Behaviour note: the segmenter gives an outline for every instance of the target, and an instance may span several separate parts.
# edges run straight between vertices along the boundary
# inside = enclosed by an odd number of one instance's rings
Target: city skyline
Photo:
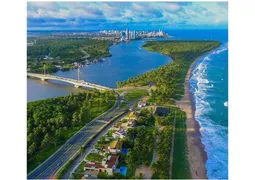
[[[27,18],[28,30],[92,30],[115,29],[125,29],[127,28],[137,30],[145,30],[160,29],[164,30],[171,29],[228,29],[228,2],[147,2],[27,2]]]

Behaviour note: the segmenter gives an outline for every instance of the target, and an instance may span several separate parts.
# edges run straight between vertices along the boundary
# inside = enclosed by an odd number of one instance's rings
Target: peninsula
[[[127,87],[131,86],[133,87],[150,85],[150,93],[151,91],[150,101],[157,104],[157,105],[168,106],[173,109],[176,108],[179,113],[184,113],[185,117],[185,122],[182,117],[178,120],[176,117],[175,130],[175,140],[173,152],[173,157],[172,172],[171,178],[177,179],[182,178],[198,178],[202,179],[207,178],[205,164],[207,157],[204,147],[200,139],[201,135],[199,131],[200,126],[194,118],[194,106],[192,102],[192,98],[189,91],[189,79],[193,66],[200,56],[220,46],[221,42],[215,41],[152,41],[147,43],[142,47],[150,51],[156,51],[170,56],[174,61],[155,70],[145,73],[140,76],[134,77],[122,82],[117,82],[119,87]],[[182,171],[186,168],[186,172]]]

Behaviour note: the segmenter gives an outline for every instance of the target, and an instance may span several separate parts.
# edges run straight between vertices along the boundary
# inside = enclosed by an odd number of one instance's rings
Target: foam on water
[[[224,106],[227,107],[228,107],[228,101],[226,101],[225,103],[224,101]]]
[[[205,151],[207,152],[208,158],[206,164],[207,174],[208,178],[222,178],[227,179],[228,177],[228,129],[227,127],[217,123],[217,122],[221,122],[221,119],[217,119],[218,121],[212,118],[215,113],[219,113],[211,106],[214,104],[219,102],[214,99],[221,99],[223,95],[222,90],[216,88],[218,82],[213,80],[209,79],[208,75],[208,71],[213,65],[213,60],[223,52],[228,50],[228,44],[224,43],[218,48],[212,52],[203,57],[199,60],[197,65],[194,69],[191,76],[190,81],[190,90],[193,95],[194,102],[196,110],[195,113],[195,118],[199,123],[201,127],[200,131],[202,135],[201,141],[205,146]],[[225,99],[224,107],[228,105],[228,103]],[[223,77],[218,80],[223,82]]]

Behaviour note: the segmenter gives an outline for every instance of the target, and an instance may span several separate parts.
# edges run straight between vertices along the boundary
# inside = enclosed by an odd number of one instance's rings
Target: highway
[[[27,178],[30,179],[48,179],[57,172],[58,169],[60,168],[71,158],[78,152],[80,147],[91,140],[90,137],[100,132],[96,132],[101,128],[106,125],[109,120],[114,118],[116,116],[128,111],[129,107],[133,105],[133,103],[130,103],[127,107],[120,109],[118,108],[120,104],[121,97],[118,97],[118,100],[114,107],[112,108],[104,114],[95,119],[82,128],[80,131],[73,136],[62,146],[51,156],[47,159],[35,169],[31,172],[29,173]]]

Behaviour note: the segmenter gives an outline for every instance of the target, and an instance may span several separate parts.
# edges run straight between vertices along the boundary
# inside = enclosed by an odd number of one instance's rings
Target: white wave
[[[226,101],[225,103],[224,101],[224,106],[227,107],[228,107],[228,101]]]
[[[228,137],[227,139],[228,128],[217,124],[212,120],[208,116],[211,111],[213,111],[211,101],[208,102],[207,98],[210,96],[209,93],[212,88],[214,88],[214,84],[211,83],[218,83],[216,82],[212,82],[208,80],[207,75],[207,70],[210,66],[210,62],[213,61],[213,57],[227,50],[228,49],[227,44],[223,44],[218,48],[204,57],[197,62],[199,63],[193,71],[190,80],[190,91],[194,94],[195,112],[195,118],[201,126],[200,131],[202,135],[201,141],[205,146],[205,150],[208,155],[208,159],[206,163],[206,167],[208,174],[207,172],[208,177],[212,177],[227,178],[229,173],[225,170],[227,166],[228,162]],[[224,102],[224,106],[228,107],[228,101]],[[215,95],[211,96],[215,98]]]

